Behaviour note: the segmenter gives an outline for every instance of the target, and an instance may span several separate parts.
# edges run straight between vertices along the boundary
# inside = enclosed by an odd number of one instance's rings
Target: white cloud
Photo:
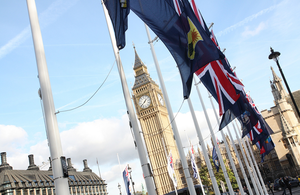
[[[262,22],[256,27],[258,28],[252,29],[254,30],[249,29],[248,25],[247,28],[246,26],[244,32],[242,32],[242,36],[245,37],[251,37],[257,35],[263,30],[267,27],[266,26],[264,22]]]
[[[87,159],[90,166],[95,165],[97,157],[100,165],[117,163],[117,152],[122,160],[126,161],[137,158],[137,154],[134,149],[133,139],[130,130],[127,115],[123,115],[122,118],[118,118],[98,119],[90,122],[80,123],[74,128],[60,133],[63,151],[63,153],[67,158],[71,158],[73,163],[82,168],[82,159]],[[47,144],[47,139],[31,147],[30,151],[34,154],[37,162],[41,163],[42,161],[37,159],[42,159],[47,160],[49,156],[49,150]]]
[[[28,136],[26,132],[23,128],[14,126],[15,125],[0,125],[0,147],[2,151],[11,152],[15,152],[27,143],[28,140],[27,139]]]
[[[220,32],[216,33],[216,36],[219,37],[230,32],[231,32],[237,28],[243,26],[248,23],[260,16],[269,12],[280,6],[282,4],[276,4],[278,5],[274,5],[268,8],[264,9],[257,13],[252,15],[237,23],[231,26]]]
[[[136,185],[136,189],[141,190],[141,183],[144,183],[137,150],[134,147],[133,139],[129,127],[127,113],[120,118],[102,118],[90,122],[80,123],[75,127],[66,131],[60,132],[61,141],[64,155],[68,158],[71,158],[73,166],[79,171],[83,171],[83,159],[87,159],[89,167],[92,168],[93,172],[98,173],[96,158],[98,159],[102,178],[106,180],[109,191],[115,189],[118,182],[123,182],[120,173],[128,162],[133,170]],[[50,154],[46,139],[35,145],[31,146],[29,153],[25,151],[12,154],[8,153],[10,157],[7,162],[16,169],[27,169],[28,165],[28,154],[34,154],[34,163],[39,166],[48,161]],[[184,148],[190,145],[186,138],[188,136],[194,146],[199,143],[190,112],[186,113],[177,113],[176,121]],[[23,129],[12,126],[7,126],[3,132],[3,124],[0,127],[0,133],[4,132],[1,139],[6,140],[6,138],[11,138],[6,143],[8,147],[6,149],[11,148],[11,142],[19,142],[28,136]],[[201,132],[204,138],[209,138],[204,141],[210,144],[210,135],[203,112],[196,111],[196,114]],[[214,131],[217,131],[217,124],[212,110],[208,108],[208,113],[211,117]],[[4,133],[6,131],[14,132],[15,137]],[[117,153],[121,162],[121,165],[118,164]],[[49,166],[46,166],[42,169],[48,169]]]

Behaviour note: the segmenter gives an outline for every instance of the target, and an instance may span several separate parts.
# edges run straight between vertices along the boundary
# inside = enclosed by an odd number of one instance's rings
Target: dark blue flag
[[[179,69],[183,85],[184,98],[188,98],[191,90],[191,88],[193,73],[210,62],[218,59],[222,59],[225,57],[216,46],[205,31],[198,20],[193,11],[188,0],[136,0],[131,2],[130,9],[145,22],[162,41],[166,46],[175,60]]]
[[[264,157],[270,153],[275,147],[275,145],[270,135],[266,140],[264,140],[260,141],[261,149],[260,148],[261,153],[260,151],[261,157],[261,162],[264,162]]]
[[[216,168],[217,172],[219,172],[219,161],[216,151],[215,146],[213,147],[212,156],[213,162]]]
[[[123,178],[124,182],[127,195],[131,195],[130,188],[130,182],[128,170],[128,166],[127,165],[123,172]]]
[[[125,31],[127,30],[128,26],[128,18],[127,18],[130,11],[130,0],[103,0],[105,5],[107,9],[113,25],[117,44],[117,47],[120,49],[124,48],[126,43],[125,38]]]
[[[246,96],[242,91],[240,94],[240,98],[236,102],[230,109],[226,111],[222,117],[220,128],[221,129],[223,128],[234,119],[237,118],[241,125],[242,131],[242,137],[243,137],[248,134],[250,135],[250,138],[253,144],[262,139],[267,139],[268,136],[273,132],[271,129],[257,110],[249,102]]]

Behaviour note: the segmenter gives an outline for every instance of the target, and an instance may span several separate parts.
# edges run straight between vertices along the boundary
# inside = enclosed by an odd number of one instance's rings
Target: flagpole
[[[123,171],[122,170],[120,161],[118,153],[117,152],[117,157],[119,165],[120,174],[122,175],[122,180],[123,178]],[[127,192],[126,187],[124,182],[124,189],[127,195]],[[122,192],[121,188],[120,189]]]
[[[262,193],[260,194],[264,194],[264,192],[258,179],[257,174],[252,161],[251,157],[249,153],[249,149],[248,149],[244,139],[242,137],[241,141],[242,139],[242,145],[243,143],[246,153],[247,157],[248,157],[251,168],[253,171],[253,175],[259,191]],[[239,130],[239,135],[242,136],[240,131]],[[237,121],[235,120],[236,125],[237,125]]]
[[[215,176],[213,172],[213,168],[212,167],[209,159],[208,154],[205,147],[204,142],[196,116],[194,111],[192,103],[189,97],[188,99],[187,99],[190,111],[193,119],[194,125],[195,126],[199,141],[199,143],[202,148],[202,149],[207,166],[209,171],[210,177],[212,181],[215,185],[213,185],[214,187],[215,194],[220,194],[219,188],[217,187],[218,185]],[[200,177],[199,176],[201,186],[202,188],[203,194],[205,194],[204,191]],[[215,188],[216,186],[216,190]]]
[[[156,69],[160,83],[160,84],[165,101],[169,117],[174,135],[180,158],[184,172],[184,173],[190,194],[191,195],[196,195],[196,194],[192,178],[191,177],[189,172],[189,168],[187,162],[183,149],[183,148],[176,124],[171,106],[169,100],[167,92],[164,83],[163,79],[158,62],[156,56],[153,45],[151,41],[151,39],[149,31],[147,26],[145,23],[145,26],[150,46]]]
[[[205,143],[201,132],[199,126],[199,124],[197,129],[196,127],[196,130],[199,141],[200,146],[201,146],[204,157],[208,170],[213,185],[214,191],[216,195],[220,195],[219,187],[218,186],[213,170],[207,151],[204,144]],[[195,77],[193,77],[194,83],[196,87],[201,103],[201,104],[203,103],[201,95],[197,84],[196,81]]]
[[[63,173],[61,159],[62,155],[63,155],[61,143],[60,136],[58,128],[57,119],[55,113],[55,109],[51,87],[48,71],[44,49],[43,43],[38,17],[36,5],[34,0],[27,0],[27,4],[30,21],[33,40],[38,71],[38,77],[39,79],[44,111],[46,127],[46,132],[48,140],[51,158],[52,167],[53,173],[53,177],[56,193],[56,194],[61,195],[65,195],[70,194],[69,189],[68,182],[68,178],[64,178]]]
[[[102,179],[100,172],[99,163],[98,164],[98,159],[96,158],[97,163],[98,167],[99,177]]]
[[[246,185],[249,190],[248,190],[250,194],[251,195],[253,195],[253,193],[250,185],[246,174],[244,168],[244,167],[241,160],[240,156],[238,152],[233,138],[230,130],[227,127],[227,130],[229,134],[232,144],[233,147],[237,158],[239,163],[239,165],[241,169],[244,179],[246,183]],[[244,190],[243,191],[245,194]]]
[[[199,174],[198,168],[196,164],[194,157],[195,158],[193,151],[194,153],[193,146],[190,141],[186,132],[185,132],[188,142],[190,143],[191,151],[192,154],[190,155],[193,155],[194,162],[193,162],[196,169],[196,173],[200,184],[203,195],[205,194],[205,191],[203,187],[202,181]],[[192,157],[191,159],[191,164],[193,168],[192,161]]]
[[[256,183],[254,179],[253,170],[251,172],[247,158],[245,155],[244,150],[243,152],[243,147],[240,139],[239,136],[238,132],[234,124],[233,122],[233,124],[234,129],[236,136],[236,138],[238,141],[241,152],[244,159],[244,161],[246,164],[247,169],[251,179],[253,186],[254,186],[255,194],[260,194],[258,190],[256,185],[255,185]]]
[[[214,147],[215,145],[216,152],[220,162],[227,185],[230,194],[234,194],[233,190],[228,174],[222,157],[221,154],[220,150],[217,144],[215,135],[213,131],[213,129],[211,125],[210,120],[208,116],[206,108],[201,95],[199,88],[197,88],[198,95],[203,109],[208,126],[212,137],[213,143]],[[195,82],[195,79],[194,80]]]
[[[265,194],[264,193],[261,186],[259,181],[258,180],[255,168],[254,168],[251,158],[249,154],[249,152],[244,139],[242,137],[241,141],[242,139],[242,145],[244,146],[248,160],[251,167],[254,179],[255,182],[261,194]]]
[[[229,159],[231,165],[235,176],[238,184],[239,189],[242,195],[244,194],[244,191],[238,174],[234,163],[232,157],[231,152],[228,146],[225,135],[224,134],[223,130],[221,130],[221,134],[224,141],[225,146]],[[212,97],[209,93],[209,98],[212,106],[213,108],[214,113],[217,121],[218,121],[218,124],[220,124],[220,121],[215,108],[212,100]],[[228,131],[228,126],[226,126],[227,128]]]
[[[264,194],[264,189],[263,191],[262,185],[264,185],[264,184],[263,180],[262,183],[260,183],[257,175],[258,175],[258,174],[255,168],[254,167],[254,163],[251,161],[254,160],[254,162],[256,162],[254,157],[252,158],[254,159],[252,159],[249,153],[251,153],[248,151],[252,149],[250,147],[248,144],[249,148],[249,150],[246,144],[247,140],[245,142],[245,138],[243,139],[242,137],[242,142],[244,145],[246,153],[250,163],[251,167],[253,170],[255,180],[259,189],[262,194]],[[239,134],[241,136],[242,136],[240,131]],[[236,121],[235,119],[235,123],[237,123]],[[268,194],[267,192],[266,195]]]
[[[117,65],[121,82],[125,101],[129,114],[129,118],[131,122],[133,131],[134,132],[134,136],[136,140],[137,147],[141,165],[143,173],[145,178],[145,182],[149,195],[156,195],[154,183],[151,176],[149,164],[147,160],[144,146],[142,140],[141,136],[139,133],[139,129],[137,121],[131,100],[129,90],[127,84],[126,78],[124,72],[120,57],[119,52],[116,45],[116,41],[113,35],[112,25],[108,15],[108,12],[103,2],[103,0],[101,0],[101,2],[103,6],[104,13],[106,20],[110,36],[113,49],[117,63]]]
[[[266,188],[260,172],[256,161],[255,158],[255,157],[251,148],[249,141],[249,139],[247,139],[246,142],[248,146],[251,156],[254,162],[254,165],[256,169],[256,171],[262,185],[263,190],[266,195],[268,195],[268,192]]]
[[[163,145],[164,149],[167,159],[168,166],[167,164],[168,167],[169,165],[168,158],[168,154],[166,150],[165,144],[163,138],[161,138],[162,140]],[[175,184],[174,183],[173,178],[171,178],[173,182],[176,195],[178,195],[177,188]],[[170,150],[170,152],[171,152],[171,151]],[[176,175],[175,176],[176,178]]]

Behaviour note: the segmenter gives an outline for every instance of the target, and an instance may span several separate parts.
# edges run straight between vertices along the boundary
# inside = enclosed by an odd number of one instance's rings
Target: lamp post
[[[270,47],[271,53],[269,56],[269,59],[273,59],[276,63],[278,67],[283,79],[288,91],[290,96],[295,108],[299,118],[300,118],[300,113],[296,104],[293,96],[288,85],[284,75],[281,68],[279,64],[278,58],[280,54],[281,53],[276,51],[275,53],[274,50],[271,48]]]
[[[120,191],[120,195],[122,195],[121,188],[121,186],[118,182],[118,187]]]
[[[135,195],[134,182],[133,183],[131,173],[132,171],[131,166],[130,168],[128,163],[128,170],[130,177],[130,178],[132,185],[134,195]]]

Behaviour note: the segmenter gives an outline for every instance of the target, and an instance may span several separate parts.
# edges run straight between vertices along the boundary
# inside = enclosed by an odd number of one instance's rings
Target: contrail
[[[41,28],[43,28],[53,23],[54,22],[64,13],[71,7],[76,4],[79,0],[57,0],[48,7],[45,11],[40,14],[39,19],[40,24]],[[30,25],[29,25],[16,36],[3,46],[0,49],[0,59],[4,57],[16,48],[26,40],[30,37],[31,33],[30,29]]]
[[[279,4],[277,5],[275,5],[260,11],[260,12],[257,13],[252,15],[237,23],[231,26],[220,32],[216,33],[216,36],[219,37],[232,31],[238,27],[242,26],[247,23],[250,22],[260,16],[273,10],[279,6],[281,5]]]

